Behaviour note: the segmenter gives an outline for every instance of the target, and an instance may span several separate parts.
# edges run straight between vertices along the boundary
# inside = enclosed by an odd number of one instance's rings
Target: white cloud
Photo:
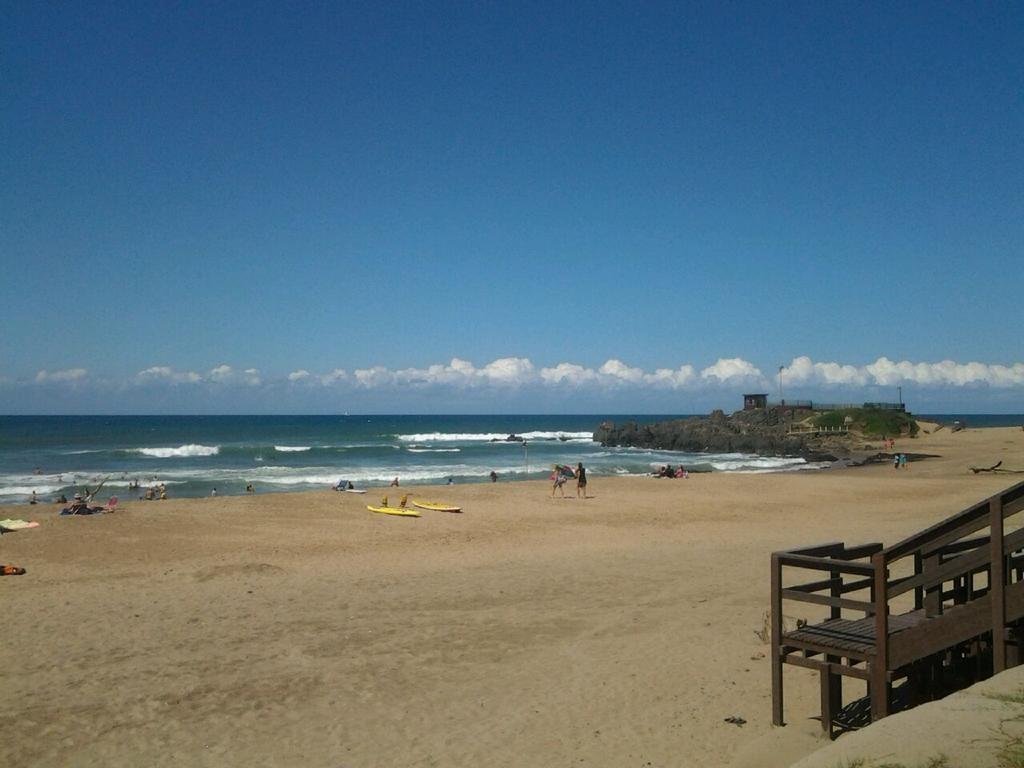
[[[214,368],[209,372],[209,376],[212,381],[219,382],[229,382],[233,376],[234,372],[231,366],[223,364]]]
[[[365,388],[374,388],[394,383],[395,379],[395,374],[385,367],[378,366],[368,369],[357,369],[353,374],[358,385]]]
[[[615,359],[609,359],[597,370],[601,375],[613,382],[633,384],[637,384],[643,380],[644,373],[643,369],[631,367],[619,360]]]
[[[565,384],[573,386],[579,386],[594,382],[598,379],[598,375],[595,371],[573,363],[564,362],[550,368],[542,368],[539,373],[540,378],[544,383],[554,385]]]
[[[907,361],[894,362],[885,357],[881,357],[873,363],[864,367],[878,385],[889,386],[901,383],[914,383],[924,386],[954,386],[958,387],[982,384],[1000,388],[1024,386],[1024,363],[1018,363],[1011,366],[992,365],[975,362],[960,364],[950,360],[933,363],[915,363]]]
[[[333,371],[320,377],[319,378],[320,383],[327,387],[348,380],[349,377],[347,372],[343,369],[334,369]]]
[[[835,362],[815,363],[808,357],[802,356],[794,359],[783,371],[784,381],[793,384],[852,385],[863,386],[869,382],[869,376],[864,368],[851,365],[843,365]]]
[[[505,386],[515,386],[528,383],[534,378],[535,370],[530,360],[525,358],[501,358],[485,366],[479,373],[482,377],[493,383]]]
[[[500,357],[480,367],[456,356],[447,363],[398,369],[376,366],[349,371],[341,367],[322,373],[301,368],[276,378],[266,378],[257,367],[236,368],[222,363],[203,374],[159,364],[149,367],[120,383],[125,386],[158,385],[182,385],[257,388],[287,384],[338,389],[388,390],[455,390],[468,389],[502,391],[519,388],[538,390],[570,389],[597,397],[610,396],[610,391],[641,394],[645,391],[733,392],[740,386],[770,387],[774,382],[775,370],[767,378],[755,364],[741,358],[722,358],[699,370],[690,364],[646,370],[612,357],[596,368],[568,361],[537,368],[528,357]],[[800,387],[812,394],[814,389],[884,387],[906,384],[924,388],[967,388],[986,387],[1005,390],[1024,389],[1024,363],[998,364],[944,360],[936,362],[894,361],[884,356],[863,366],[835,361],[817,362],[806,356],[797,356],[782,371],[786,387]],[[109,387],[119,382],[93,377],[84,367],[52,371],[41,370],[33,377],[36,384]]]
[[[156,382],[164,382],[173,384],[194,383],[200,382],[202,378],[198,373],[190,371],[177,371],[168,366],[152,366],[136,374],[136,380],[141,383]]]
[[[723,383],[732,382],[738,383],[745,380],[764,379],[761,371],[754,365],[740,358],[732,358],[728,359],[720,359],[714,364],[702,370],[700,375],[703,379],[708,380],[713,378]]]
[[[35,381],[38,383],[70,383],[79,382],[87,376],[88,372],[85,368],[73,368],[54,371],[41,370],[36,374]]]
[[[952,386],[959,387],[985,385],[997,388],[1008,388],[1024,386],[1024,362],[1006,366],[971,362],[962,364],[947,360],[934,363],[905,361],[895,362],[885,357],[863,366],[857,366],[833,362],[817,363],[805,356],[795,358],[783,371],[784,382],[807,386],[894,386],[898,384],[914,384],[924,387]]]
[[[669,388],[674,389],[684,388],[694,382],[695,378],[695,369],[690,365],[684,365],[675,370],[663,368],[657,369],[653,374],[644,374],[644,381],[652,386]]]

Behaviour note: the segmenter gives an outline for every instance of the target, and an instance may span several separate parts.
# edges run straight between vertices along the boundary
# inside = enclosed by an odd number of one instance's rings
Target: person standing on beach
[[[587,484],[586,471],[581,461],[578,463],[575,473],[577,481],[577,497],[580,498],[582,493],[582,498],[586,499],[586,488]]]
[[[901,469],[907,469],[907,458],[906,454],[901,452],[899,455],[899,463]]]
[[[555,465],[553,473],[550,478],[553,480],[552,495],[553,498],[556,490],[560,490],[563,498],[564,498],[564,486],[567,476],[560,465]]]

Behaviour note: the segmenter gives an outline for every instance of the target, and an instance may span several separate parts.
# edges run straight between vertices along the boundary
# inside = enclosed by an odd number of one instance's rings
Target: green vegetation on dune
[[[847,424],[853,429],[858,430],[867,436],[883,436],[916,435],[919,429],[916,420],[909,414],[901,411],[866,408],[853,408],[826,412],[815,417],[815,424],[820,427],[841,427]],[[846,420],[847,416],[851,419],[850,424]]]

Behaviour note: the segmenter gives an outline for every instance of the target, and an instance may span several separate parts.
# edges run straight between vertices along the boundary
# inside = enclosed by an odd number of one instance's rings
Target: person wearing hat
[[[61,512],[63,514],[68,515],[89,514],[90,512],[87,504],[80,493],[76,493],[70,506]]]

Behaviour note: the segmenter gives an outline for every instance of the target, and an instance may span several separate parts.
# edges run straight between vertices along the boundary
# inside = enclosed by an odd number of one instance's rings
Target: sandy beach
[[[769,603],[769,555],[773,550],[834,540],[891,543],[1024,478],[1020,475],[972,474],[968,467],[993,465],[1024,470],[1024,431],[1001,428],[941,431],[898,441],[896,450],[939,455],[898,472],[886,465],[804,473],[692,475],[688,480],[592,477],[587,499],[552,497],[548,483],[528,482],[410,488],[415,498],[459,504],[464,514],[424,512],[418,520],[372,514],[364,506],[397,489],[360,495],[324,492],[127,503],[115,514],[60,519],[56,505],[1,507],[0,516],[39,520],[40,528],[3,535],[0,561],[28,568],[26,576],[1,578],[7,658],[0,673],[0,710],[6,722],[0,761],[11,766],[562,766],[660,766],[787,765],[817,746],[818,680],[812,671],[786,670],[786,729],[771,729],[768,647],[756,636]],[[723,721],[732,715],[747,720],[742,728]],[[777,743],[770,751],[755,747],[773,737]]]

